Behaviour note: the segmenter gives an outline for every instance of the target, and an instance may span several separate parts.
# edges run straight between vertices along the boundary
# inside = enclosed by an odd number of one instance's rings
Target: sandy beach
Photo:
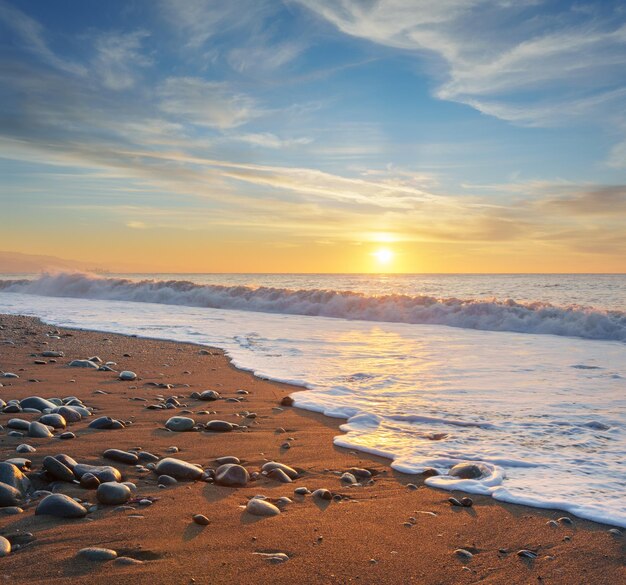
[[[472,507],[452,506],[447,499],[466,495],[426,488],[421,477],[393,472],[387,460],[332,446],[341,421],[279,404],[285,396],[302,389],[259,379],[232,366],[222,351],[193,345],[50,327],[30,317],[0,316],[0,370],[20,377],[1,377],[0,398],[6,402],[34,396],[63,398],[75,396],[95,415],[67,425],[76,438],[60,440],[61,428],[50,438],[10,436],[9,419],[38,420],[37,413],[1,413],[1,461],[21,456],[31,460],[31,490],[19,505],[23,513],[7,514],[0,508],[0,534],[11,542],[13,551],[0,560],[0,575],[6,583],[142,583],[163,584],[210,583],[503,583],[614,584],[626,581],[625,538],[609,526],[581,520],[558,511],[503,504],[486,497],[472,496]],[[209,472],[202,481],[181,481],[170,487],[158,487],[157,474],[146,468],[102,458],[104,450],[148,451],[160,457],[174,457],[215,471],[217,457],[236,456],[252,477],[245,487],[216,486]],[[98,504],[95,491],[41,473],[43,458],[63,453],[80,463],[115,466],[136,489],[126,506]],[[80,499],[89,511],[85,518],[67,519],[34,514],[40,500],[34,490],[47,490]],[[172,416],[191,417],[197,424],[219,419],[241,425],[230,432],[172,432],[163,425]],[[292,499],[273,517],[254,516],[244,509],[249,499],[262,494],[275,504],[282,496]],[[298,478],[287,484],[258,473],[267,461],[277,461],[298,470]],[[110,548],[128,560],[92,561],[77,554],[84,547]],[[72,360],[94,357],[117,363],[110,371],[68,366]],[[124,422],[124,429],[88,429],[89,422],[103,415]],[[369,470],[372,476],[353,486],[341,481],[340,475],[353,468]],[[294,488],[328,489],[334,497],[329,501],[309,495],[294,495]],[[192,398],[191,393],[215,389],[221,398],[210,402]],[[173,396],[180,406],[152,409],[147,406],[161,404]],[[120,381],[118,371],[136,372],[136,381]],[[37,451],[23,454],[15,452],[19,444],[32,445]],[[208,517],[209,525],[199,525],[191,519],[197,513]],[[535,560],[517,555],[520,550],[536,552]],[[41,357],[48,351],[63,352],[59,358]],[[472,554],[461,557],[459,548]],[[274,553],[287,555],[277,560]]]

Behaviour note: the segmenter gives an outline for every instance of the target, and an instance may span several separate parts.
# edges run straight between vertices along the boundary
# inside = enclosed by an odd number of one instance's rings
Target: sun
[[[388,248],[381,248],[371,253],[375,258],[379,264],[386,265],[390,264],[393,260],[395,255],[393,251]]]

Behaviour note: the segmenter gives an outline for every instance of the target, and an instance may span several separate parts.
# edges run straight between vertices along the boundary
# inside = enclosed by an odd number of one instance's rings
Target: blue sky
[[[0,0],[0,202],[8,223],[0,238],[0,249],[31,253],[46,253],[132,269],[237,270],[363,270],[372,246],[392,245],[399,256],[398,271],[507,271],[513,254],[521,271],[626,271],[626,8],[619,2],[559,2],[535,0],[300,0],[182,1]],[[222,260],[187,258],[197,247],[222,248]],[[165,247],[164,233],[176,240]],[[115,242],[103,249],[103,237]]]

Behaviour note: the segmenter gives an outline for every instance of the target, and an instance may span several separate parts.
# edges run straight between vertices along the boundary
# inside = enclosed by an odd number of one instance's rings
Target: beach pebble
[[[75,464],[73,471],[77,478],[81,479],[84,474],[91,473],[97,477],[100,482],[120,482],[122,478],[120,471],[116,468],[111,466],[96,466],[85,464]]]
[[[303,486],[302,486],[294,489],[294,494],[303,496],[306,495],[310,494],[311,492],[309,489]]]
[[[10,554],[11,552],[11,544],[9,540],[3,536],[0,536],[0,557],[4,557]]]
[[[268,562],[275,564],[279,564],[285,562],[289,560],[289,556],[287,554],[279,552],[267,553],[260,552],[256,552],[252,553],[259,556]]]
[[[17,446],[16,451],[18,453],[32,453],[36,452],[36,448],[28,444],[21,444]]]
[[[36,421],[34,421],[29,424],[28,432],[28,436],[34,438],[49,438],[53,436],[53,435],[48,426]]]
[[[54,409],[58,406],[52,402],[38,396],[32,396],[20,400],[20,407],[23,409],[35,409],[42,412],[48,409]]]
[[[79,518],[83,517],[87,514],[87,510],[80,504],[66,495],[57,493],[48,496],[41,500],[37,506],[35,513],[37,515],[48,515],[63,518]]]
[[[80,484],[82,488],[89,489],[97,489],[101,482],[94,474],[90,473],[84,473],[80,479]]]
[[[215,401],[219,399],[220,395],[217,391],[213,390],[206,390],[199,394],[198,398],[199,400],[208,401]]]
[[[538,555],[536,552],[527,549],[523,549],[516,552],[519,557],[531,559],[536,559]]]
[[[225,464],[218,467],[215,473],[215,484],[230,487],[242,487],[246,486],[250,479],[249,473],[243,466],[236,464]]]
[[[123,463],[131,465],[137,464],[139,460],[138,456],[135,454],[130,452],[117,449],[108,449],[103,453],[103,457],[109,459]]]
[[[448,475],[456,477],[460,479],[478,479],[490,474],[490,470],[484,465],[480,463],[467,463],[460,463],[455,465],[448,471]]]
[[[178,480],[197,480],[201,478],[203,471],[194,465],[178,459],[169,457],[161,460],[156,464],[154,471],[159,475],[168,475],[173,477]]]
[[[175,416],[168,419],[165,424],[165,427],[170,430],[176,432],[182,432],[191,431],[194,427],[195,423],[194,419],[186,417],[180,416]]]
[[[69,363],[69,367],[86,368],[98,369],[99,365],[89,360],[84,359],[84,360],[80,359],[82,360],[74,360]]]
[[[11,372],[5,372],[3,375],[4,378],[10,378],[15,379],[19,378],[19,375],[16,374]]]
[[[64,405],[56,409],[56,413],[62,416],[68,423],[78,422],[84,417],[81,413],[78,408]]]
[[[562,524],[564,525],[568,525],[570,526],[574,524],[573,520],[571,518],[567,517],[559,517],[557,521]]]
[[[76,435],[72,432],[68,432],[65,432],[59,435],[59,439],[64,440],[68,440],[76,438]]]
[[[99,485],[96,492],[96,496],[99,502],[106,505],[118,505],[126,503],[131,498],[131,491],[127,485],[114,482],[104,482]]]
[[[250,514],[257,516],[266,516],[264,517],[275,516],[280,514],[280,509],[271,503],[257,498],[252,498],[254,499],[249,500],[246,506],[246,511]]]
[[[196,524],[204,526],[209,525],[210,521],[207,517],[201,514],[194,514],[192,518],[194,522]]]
[[[613,528],[608,530],[609,533],[616,537],[619,537],[623,536],[623,532],[620,530],[616,528]]]
[[[453,553],[463,560],[470,560],[473,558],[473,554],[470,552],[464,549],[456,549]]]
[[[293,406],[294,402],[293,398],[289,396],[284,396],[279,403],[280,406],[290,407]]]
[[[117,556],[117,552],[111,549],[92,547],[84,548],[78,551],[78,556],[79,556],[88,560],[101,562],[108,561],[115,559]]]
[[[137,377],[137,376],[134,372],[130,371],[123,371],[119,373],[119,379],[123,381],[134,381]]]
[[[16,506],[22,498],[21,492],[16,488],[12,486],[2,482],[0,482],[0,507]]]
[[[467,497],[463,497],[460,502],[462,506],[467,507],[472,507],[473,505],[473,501],[471,498]]]
[[[56,458],[47,455],[43,460],[42,465],[45,470],[57,480],[68,482],[72,482],[75,478],[73,471]]]
[[[59,414],[45,414],[38,419],[40,423],[55,429],[65,429],[67,425],[66,419]]]
[[[113,562],[118,565],[128,566],[135,565],[142,565],[143,561],[131,557],[121,556],[122,557],[117,557]]]
[[[64,352],[60,351],[45,351],[41,353],[42,358],[43,357],[50,358],[56,358],[63,357],[65,356]]]
[[[282,469],[278,468],[274,468],[267,473],[267,477],[276,481],[283,483],[290,483],[293,481]]]
[[[207,422],[205,426],[205,430],[209,432],[228,432],[233,430],[238,425],[235,425],[226,421],[218,420],[213,420],[208,422]]]
[[[222,457],[216,458],[215,462],[219,465],[230,464],[241,464],[240,459],[234,456],[224,456]]]
[[[341,475],[340,480],[342,483],[349,484],[356,484],[357,480],[355,476],[352,473],[346,472]]]
[[[275,469],[279,469],[288,476],[292,480],[297,478],[299,474],[296,470],[291,467],[281,463],[275,461],[271,461],[266,463],[262,466],[261,471],[268,473]]]
[[[411,491],[417,490],[418,488],[418,486],[412,483],[407,483],[409,484],[406,484],[407,489],[408,489]]]
[[[178,484],[178,482],[174,477],[167,475],[160,475],[157,480],[158,485],[162,485],[168,487],[174,486]]]
[[[88,426],[89,428],[100,429],[109,429],[113,428],[114,424],[114,420],[110,417],[106,416],[102,416],[97,418],[90,422]]]
[[[330,491],[326,489],[322,488],[319,488],[312,492],[312,496],[319,499],[328,501],[332,500],[332,495]]]

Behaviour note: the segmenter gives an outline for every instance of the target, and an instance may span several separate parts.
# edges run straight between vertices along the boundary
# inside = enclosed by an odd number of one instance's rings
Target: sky
[[[626,6],[620,1],[483,0],[89,0],[0,0],[0,251],[55,256],[117,271],[207,272],[626,272]]]

